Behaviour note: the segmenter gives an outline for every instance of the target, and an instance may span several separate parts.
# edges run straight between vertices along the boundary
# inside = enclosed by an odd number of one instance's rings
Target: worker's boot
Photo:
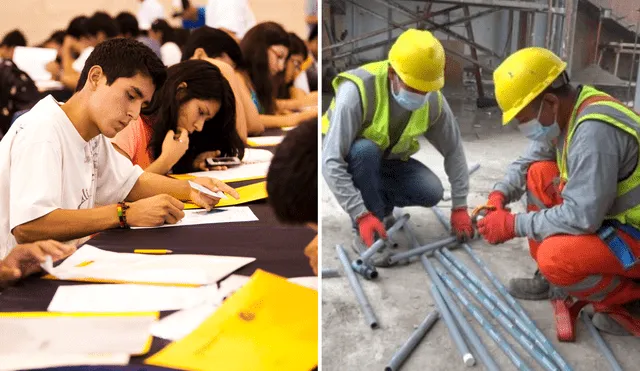
[[[544,300],[550,298],[550,284],[542,274],[537,269],[532,278],[517,278],[510,280],[508,290],[511,295],[516,298],[526,300]]]
[[[616,309],[595,312],[592,318],[593,325],[601,331],[616,336],[635,336],[628,328],[627,326],[640,327],[640,301],[634,301],[623,305]],[[626,323],[621,323],[619,319],[626,317]]]

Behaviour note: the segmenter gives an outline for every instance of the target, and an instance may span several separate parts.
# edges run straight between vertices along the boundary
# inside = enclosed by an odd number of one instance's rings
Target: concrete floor
[[[322,370],[383,370],[399,347],[405,342],[415,327],[436,307],[429,291],[430,281],[420,262],[414,262],[407,265],[378,269],[380,277],[374,281],[360,280],[378,318],[380,328],[372,331],[367,325],[336,254],[335,245],[341,243],[353,258],[351,225],[348,217],[339,206],[323,180],[322,185],[322,267],[338,269],[342,277],[322,279]],[[468,202],[471,207],[484,203],[493,184],[501,178],[507,165],[525,149],[527,141],[512,127],[501,128],[498,111],[479,111],[462,101],[453,101],[451,105],[459,120],[469,165],[480,162],[482,166],[471,178]],[[550,304],[546,301],[539,302],[521,301],[522,305],[543,332],[575,370],[608,370],[609,366],[582,322],[578,323],[576,343],[559,343],[556,338],[554,322]],[[467,370],[441,318],[426,336],[403,366],[401,370]],[[532,275],[536,267],[528,253],[526,239],[516,239],[502,245],[492,246],[482,241],[474,241],[471,245],[492,271],[505,284],[513,277]],[[413,207],[404,209],[411,214],[410,222],[422,245],[446,237],[444,229],[429,209]],[[614,337],[604,336],[624,370],[638,370],[640,339]],[[415,156],[442,178],[446,191],[449,187],[443,167],[442,156],[424,140],[421,151]],[[504,371],[516,368],[469,315],[465,313],[491,354]],[[491,318],[494,325],[533,370],[543,369]],[[481,278],[485,278],[465,252],[460,250],[453,253],[461,259]],[[524,211],[522,203],[511,204],[514,212]],[[439,206],[448,213],[449,203],[443,201]],[[408,249],[407,243],[401,242],[398,251]],[[478,364],[473,369],[481,370],[485,368]]]

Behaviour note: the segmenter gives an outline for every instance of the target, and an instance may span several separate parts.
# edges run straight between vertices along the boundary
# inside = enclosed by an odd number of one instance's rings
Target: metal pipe
[[[518,10],[523,10],[542,13],[547,12],[547,9],[543,7],[538,3],[530,1],[504,0],[430,0],[434,3],[451,4],[456,4],[463,3],[469,6],[480,7],[493,7]],[[563,14],[564,10],[561,8],[552,8],[552,13]]]
[[[470,326],[463,314],[457,306],[437,274],[431,262],[427,259],[425,255],[421,255],[420,259],[424,268],[432,281],[431,291],[437,306],[444,318],[452,338],[463,359],[463,363],[469,367],[475,365],[475,359],[462,339],[460,331],[464,332],[466,338],[475,349],[479,357],[485,366],[489,371],[498,371],[500,369],[494,360],[489,354],[478,336],[472,326]],[[404,229],[414,249],[420,245],[409,223],[407,223]],[[452,324],[446,319],[450,313],[456,321],[458,325]]]
[[[452,314],[448,309],[441,294],[434,283],[431,286],[431,294],[437,306],[441,313],[447,327],[450,335],[459,350],[463,353],[463,361],[467,367],[475,366],[475,359],[468,349]],[[461,327],[465,324],[469,326],[467,322],[464,322],[464,324],[459,326]]]
[[[386,245],[387,241],[386,239],[379,239],[373,243],[365,252],[361,254],[360,258],[365,262],[369,263],[368,262],[371,258],[378,250]],[[387,230],[387,235],[389,239],[391,236],[404,226],[405,222],[410,218],[409,214],[405,214],[398,219],[392,227]]]
[[[439,318],[439,312],[435,310],[428,315],[402,346],[394,355],[389,363],[385,368],[385,371],[394,371],[398,370],[428,332]]]
[[[519,314],[520,318],[526,322],[540,341],[549,343],[549,341],[536,325],[534,321],[530,318],[524,309],[511,295],[500,281],[491,271],[488,267],[477,255],[468,243],[462,243],[461,246],[470,256],[478,266],[485,274],[489,280],[497,290],[501,294],[516,313]],[[441,209],[436,206],[430,208],[447,231],[451,229],[450,224]],[[564,360],[558,364],[565,370],[570,370],[570,368]]]
[[[426,245],[411,249],[405,252],[399,253],[394,254],[388,257],[388,264],[394,264],[398,262],[412,257],[421,255],[426,253],[430,253],[435,251],[440,248],[457,242],[457,236],[452,236]]]
[[[370,280],[374,279],[378,277],[378,273],[375,267],[365,263],[362,259],[356,259],[351,262],[352,269],[357,273],[364,277],[365,279]]]
[[[575,26],[579,0],[565,0],[565,12],[563,42],[562,55],[562,59],[566,61],[567,65],[567,72],[571,75],[572,67],[572,63],[574,52],[575,30]]]
[[[475,65],[474,71],[476,82],[477,94],[479,98],[485,98],[484,89],[482,79],[482,74],[480,69],[478,65]],[[473,22],[469,21],[464,23],[467,31],[467,36],[471,42],[475,43],[475,39],[473,31],[472,23]],[[479,60],[477,50],[478,49],[474,47],[470,47],[471,57],[476,60]],[[464,16],[470,16],[470,11],[468,5],[464,9]]]
[[[337,269],[329,268],[323,268],[321,272],[321,277],[324,278],[328,278],[339,277],[340,275]]]
[[[343,266],[345,273],[354,292],[357,300],[365,317],[367,323],[372,330],[378,328],[378,321],[357,277],[353,271],[349,262],[348,254],[341,245],[336,245],[336,250],[339,258]]]
[[[551,357],[562,370],[572,370],[548,340],[544,337],[541,339],[535,335],[535,329],[523,321],[517,313],[495,294],[466,266],[458,259],[455,256],[450,250],[443,248],[441,252],[451,264],[452,264],[469,279],[469,281],[481,290],[487,298],[495,304],[522,332],[530,337],[541,350]]]
[[[521,332],[515,328],[511,320],[506,316],[495,306],[493,302],[465,278],[465,275],[448,260],[437,250],[433,253],[443,266],[458,279],[459,283],[474,297],[478,300],[481,304],[498,322],[544,369],[551,371],[559,371],[558,367],[542,352],[541,352],[527,336],[529,329],[525,327],[525,330]]]
[[[598,62],[598,56],[599,46],[601,34],[603,20],[602,19],[602,9],[601,7],[600,12],[598,26],[597,30],[596,39],[595,49],[594,58],[593,62],[594,64]]]
[[[553,6],[553,0],[548,0],[548,6],[547,21],[545,37],[545,48],[551,50],[551,34],[552,28],[553,14],[551,10]]]
[[[479,308],[475,306],[460,289],[456,286],[448,275],[439,268],[435,268],[437,273],[442,280],[454,294],[455,296],[461,304],[485,330],[492,339],[511,361],[515,365],[518,370],[525,371],[530,371],[532,370],[512,348],[506,340],[499,334],[491,323],[484,317]]]
[[[601,351],[609,363],[612,371],[623,371],[620,365],[602,337],[591,321],[591,319],[584,309],[580,314],[580,315],[589,331],[596,342]]]
[[[481,165],[478,163],[473,165],[468,169],[468,175],[470,176],[474,173],[479,169]],[[451,200],[451,196],[449,195],[445,196],[444,195],[442,201],[447,201]]]
[[[640,17],[636,22],[636,29],[635,34],[634,47],[632,57],[631,64],[627,94],[627,98],[629,101],[630,97],[631,87],[633,76],[634,69],[635,65],[638,36],[640,24]],[[637,10],[640,11],[640,9]]]

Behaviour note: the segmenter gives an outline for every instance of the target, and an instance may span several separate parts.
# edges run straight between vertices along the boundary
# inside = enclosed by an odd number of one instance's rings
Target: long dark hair
[[[220,150],[223,155],[243,157],[244,153],[243,143],[236,130],[235,97],[228,82],[217,66],[202,60],[188,60],[167,68],[167,80],[159,91],[149,107],[142,112],[152,124],[153,133],[149,147],[155,159],[160,156],[164,139],[168,131],[177,129],[179,110],[182,105],[193,99],[220,101],[221,105],[217,114],[205,123],[202,132],[195,132],[190,135],[190,145],[186,153],[174,167],[174,172],[181,173],[193,171],[192,162],[198,154],[207,151]],[[183,81],[188,85],[180,91],[178,87]]]
[[[157,19],[151,24],[151,29],[156,32],[161,32],[162,36],[161,41],[161,46],[168,42],[175,42],[175,31],[165,20],[161,19]]]
[[[246,70],[252,82],[259,101],[263,108],[265,114],[274,114],[276,110],[274,80],[269,68],[269,62],[268,49],[274,45],[282,45],[289,48],[289,36],[282,26],[274,22],[265,22],[257,25],[250,29],[244,36],[240,44],[245,64]]]
[[[306,60],[308,56],[308,50],[303,40],[294,33],[290,32],[289,35],[289,51],[287,59],[285,66],[285,70],[281,72],[277,75],[275,80],[277,85],[277,99],[291,99],[290,89],[294,85],[294,81],[288,82],[285,81],[285,76],[289,61],[293,55],[299,55],[303,57],[303,60]]]

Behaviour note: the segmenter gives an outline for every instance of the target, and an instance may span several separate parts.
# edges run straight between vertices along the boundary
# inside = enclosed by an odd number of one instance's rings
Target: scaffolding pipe
[[[593,324],[591,319],[584,309],[580,314],[581,317],[593,338],[603,354],[609,363],[612,371],[622,371],[621,367],[614,355],[598,331]]]
[[[354,292],[357,300],[365,317],[367,323],[372,330],[378,328],[378,321],[356,275],[351,267],[347,253],[341,245],[336,245],[336,250],[352,289]]]
[[[380,238],[371,245],[365,252],[361,254],[360,259],[367,263],[371,258],[378,250],[386,245],[387,241],[386,239],[382,239]],[[387,230],[387,234],[388,238],[392,238],[392,235],[402,228],[409,218],[409,214],[405,214],[396,221],[392,227]]]
[[[438,310],[434,310],[428,315],[402,346],[394,355],[389,363],[385,368],[385,371],[397,371],[411,354],[420,342],[439,318],[440,315]]]
[[[337,269],[328,268],[324,268],[321,272],[321,277],[324,278],[328,278],[339,277],[340,275]]]

